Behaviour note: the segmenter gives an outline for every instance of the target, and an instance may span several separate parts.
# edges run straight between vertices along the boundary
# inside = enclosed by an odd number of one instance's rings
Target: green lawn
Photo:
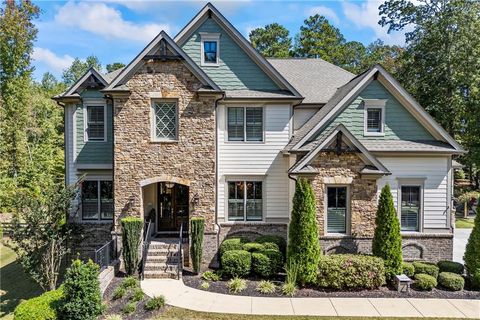
[[[456,228],[463,228],[472,229],[474,225],[474,218],[456,218],[456,222],[455,224]]]
[[[37,296],[42,293],[42,289],[25,274],[21,265],[17,262],[15,253],[9,248],[0,243],[0,297],[0,319],[13,319],[13,311],[22,299],[28,299]]]

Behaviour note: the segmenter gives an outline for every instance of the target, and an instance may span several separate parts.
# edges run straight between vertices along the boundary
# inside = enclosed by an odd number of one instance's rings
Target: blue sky
[[[49,71],[60,78],[62,70],[69,66],[75,57],[83,59],[91,54],[98,56],[103,65],[114,62],[128,63],[160,30],[165,30],[172,37],[205,5],[206,1],[175,1],[106,0],[102,1],[35,1],[42,11],[41,17],[35,22],[39,31],[33,55],[33,63],[35,67],[34,77],[39,80],[44,72]],[[311,1],[260,1],[246,0],[242,1],[211,1],[246,38],[250,30],[276,21],[289,29],[292,37],[297,33],[305,18],[316,13],[326,16],[332,24],[339,28],[348,41],[355,40],[367,44],[378,38],[389,44],[404,44],[404,33],[387,34],[386,29],[378,25],[378,7],[383,1],[379,0]]]

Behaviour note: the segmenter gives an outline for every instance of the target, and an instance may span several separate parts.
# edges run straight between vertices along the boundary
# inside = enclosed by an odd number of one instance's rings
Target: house
[[[370,252],[375,223],[377,201],[381,188],[386,184],[390,185],[401,226],[405,259],[425,259],[434,261],[452,258],[453,235],[452,194],[452,157],[464,152],[457,142],[427,114],[387,71],[377,65],[356,76],[320,59],[264,59],[213,5],[208,4],[173,38],[161,31],[126,67],[108,74],[91,69],[67,91],[55,98],[65,109],[66,181],[72,183],[85,174],[78,202],[80,210],[72,219],[82,225],[88,237],[77,243],[84,250],[93,250],[120,233],[120,218],[134,215],[154,222],[153,234],[164,237],[178,237],[181,224],[187,231],[189,218],[202,215],[206,222],[204,258],[206,262],[212,261],[220,242],[226,237],[237,235],[279,234],[286,237],[296,178],[305,176],[311,181],[316,197],[321,246],[324,253],[353,252]]]

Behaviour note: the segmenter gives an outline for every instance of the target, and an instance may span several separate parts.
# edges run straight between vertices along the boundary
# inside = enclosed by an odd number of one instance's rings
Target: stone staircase
[[[174,279],[180,279],[182,275],[181,269],[179,272],[179,264],[178,239],[158,239],[154,238],[151,239],[146,258],[146,261],[144,269],[144,279],[161,279],[165,278]]]

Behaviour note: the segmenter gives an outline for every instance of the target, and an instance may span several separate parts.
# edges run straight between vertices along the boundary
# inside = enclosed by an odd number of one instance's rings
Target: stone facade
[[[110,222],[88,223],[83,223],[79,224],[74,224],[73,238],[68,245],[71,251],[69,255],[68,260],[79,258],[84,259],[94,259],[95,252],[94,251],[113,239],[111,233],[114,225]]]

